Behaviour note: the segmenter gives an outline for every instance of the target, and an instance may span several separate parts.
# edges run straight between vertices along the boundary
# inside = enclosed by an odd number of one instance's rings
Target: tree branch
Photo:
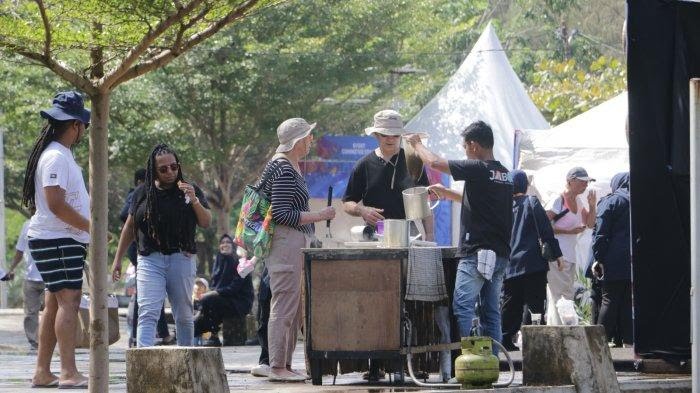
[[[174,47],[162,52],[154,57],[150,60],[139,64],[135,64],[113,82],[110,86],[112,88],[120,84],[166,65],[175,58],[213,35],[229,24],[245,16],[245,13],[253,7],[260,0],[249,0],[228,14],[220,20],[211,24],[204,30],[191,36],[179,47]]]
[[[35,0],[36,3],[39,9],[44,28],[45,37],[44,44],[44,55],[46,58],[50,58],[51,47],[52,37],[50,25],[46,11],[45,7],[42,0]]]
[[[131,78],[122,80],[126,73],[130,72],[135,67],[132,67],[143,53],[147,50],[154,41],[168,30],[173,25],[184,18],[188,14],[201,4],[205,0],[194,0],[185,6],[180,8],[174,13],[164,20],[159,23],[145,35],[141,41],[128,52],[126,56],[119,65],[107,75],[103,79],[101,84],[110,89],[123,82]],[[138,65],[135,66],[138,70]]]
[[[93,94],[97,92],[97,88],[86,78],[82,76],[75,71],[70,69],[62,64],[51,58],[48,58],[42,54],[32,51],[24,47],[4,41],[0,41],[0,46],[8,49],[12,52],[20,55],[28,59],[34,60],[40,65],[47,68],[52,71],[60,77],[88,94]]]

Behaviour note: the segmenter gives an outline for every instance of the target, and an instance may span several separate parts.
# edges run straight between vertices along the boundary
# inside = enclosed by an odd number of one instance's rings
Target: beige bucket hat
[[[385,135],[391,135],[393,136],[406,134],[407,132],[404,128],[404,126],[401,115],[397,112],[393,110],[383,110],[376,113],[374,116],[373,126],[365,129],[365,133],[370,136],[374,133],[379,133]]]
[[[277,135],[280,144],[276,150],[277,153],[282,153],[290,151],[299,140],[309,135],[310,133],[315,127],[317,123],[309,124],[304,118],[292,118],[286,120],[279,125],[277,129]]]

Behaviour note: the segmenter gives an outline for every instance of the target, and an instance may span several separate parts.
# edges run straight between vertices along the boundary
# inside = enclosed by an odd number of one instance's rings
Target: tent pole
[[[700,376],[700,302],[695,290],[697,285],[700,285],[700,210],[698,193],[700,170],[700,159],[698,155],[700,151],[700,79],[695,78],[690,80],[690,128],[689,132],[690,138],[690,211],[691,233],[691,307],[692,377],[692,392],[700,392],[700,384],[698,380]]]

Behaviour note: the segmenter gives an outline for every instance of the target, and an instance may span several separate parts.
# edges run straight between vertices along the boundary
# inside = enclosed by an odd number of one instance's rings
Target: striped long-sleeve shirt
[[[268,178],[267,182],[263,186],[263,192],[270,196],[272,209],[272,216],[275,223],[281,225],[289,226],[298,230],[306,234],[314,234],[314,224],[299,225],[301,213],[309,211],[309,193],[305,180],[286,159],[278,159],[268,162],[259,181]]]

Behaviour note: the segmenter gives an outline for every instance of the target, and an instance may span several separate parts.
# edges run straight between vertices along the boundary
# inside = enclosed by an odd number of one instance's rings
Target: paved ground
[[[222,347],[222,352],[231,392],[243,391],[250,392],[337,392],[341,391],[354,392],[402,392],[424,390],[431,390],[417,388],[413,385],[397,386],[385,382],[370,386],[361,379],[361,374],[355,373],[338,376],[335,386],[332,386],[333,380],[332,376],[324,377],[323,386],[314,386],[309,383],[303,384],[280,384],[270,383],[266,379],[253,377],[249,373],[250,368],[257,364],[260,347]],[[10,393],[37,392],[28,386],[34,369],[35,355],[30,352],[23,332],[21,310],[0,310],[0,393]],[[689,391],[690,381],[689,377],[643,376],[636,373],[618,373],[623,391],[662,391],[661,387],[681,389],[676,391]],[[127,347],[125,321],[122,317],[122,339],[110,347],[110,392],[126,392],[125,351]],[[89,356],[88,351],[80,349],[76,355],[79,369],[87,374]],[[574,392],[573,387],[567,387],[532,389],[522,388],[517,391],[548,392]],[[302,349],[300,344],[294,356],[293,365],[299,368],[303,367],[304,362]],[[617,359],[631,359],[631,350],[615,350],[612,355]],[[516,373],[514,387],[521,386],[522,377],[521,373]],[[501,373],[500,382],[508,379],[510,373]],[[58,370],[58,357],[54,356],[54,370]],[[519,353],[514,353],[515,357],[519,359]]]

